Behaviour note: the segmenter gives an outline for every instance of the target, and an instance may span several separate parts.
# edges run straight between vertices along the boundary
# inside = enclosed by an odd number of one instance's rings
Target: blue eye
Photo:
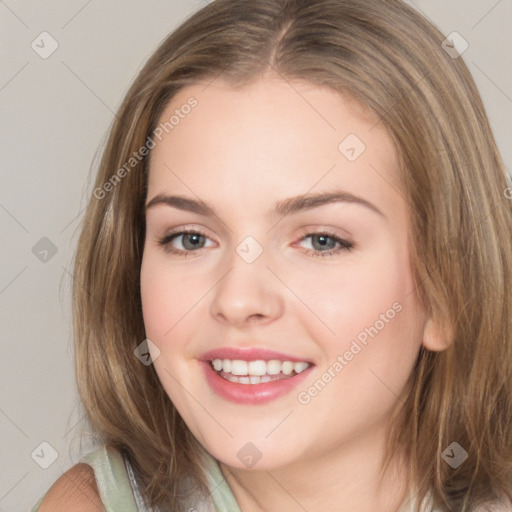
[[[172,253],[185,255],[190,252],[196,251],[204,247],[204,243],[207,238],[206,235],[200,232],[192,230],[186,230],[170,234],[158,241],[159,245],[163,246],[166,251]],[[176,239],[178,239],[183,236],[181,243],[185,250],[175,248],[170,244]]]
[[[205,242],[210,239],[202,232],[195,230],[185,230],[173,233],[167,235],[158,241],[158,244],[163,247],[166,252],[186,257],[188,255],[205,247]],[[354,248],[354,244],[335,235],[335,234],[325,231],[320,232],[314,232],[307,234],[300,239],[301,242],[311,237],[313,249],[307,249],[305,253],[314,256],[328,256],[337,254],[343,251],[349,251]],[[182,249],[178,249],[171,244],[175,241],[181,238]]]
[[[312,233],[305,236],[301,240],[311,239],[313,250],[308,250],[308,254],[316,256],[328,256],[344,251],[350,251],[355,246],[350,242],[327,232],[320,232],[318,233]]]

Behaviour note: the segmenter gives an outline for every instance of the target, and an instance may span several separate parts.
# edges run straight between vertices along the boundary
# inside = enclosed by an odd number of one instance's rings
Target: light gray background
[[[0,189],[0,220],[2,231],[0,282],[0,305],[2,317],[0,371],[2,382],[0,390],[0,512],[27,511],[60,475],[77,461],[85,450],[78,443],[85,424],[77,401],[72,354],[70,296],[70,268],[84,207],[92,191],[90,171],[97,150],[130,83],[146,59],[168,33],[189,15],[205,4],[202,0],[103,1],[55,0],[40,2],[0,1],[1,66],[0,75],[2,185]],[[512,34],[512,0],[410,0],[414,5],[439,26],[445,35],[457,30],[470,44],[463,56],[479,86],[507,168],[512,162]],[[48,31],[60,46],[49,58],[43,60],[30,45],[43,31]],[[50,238],[58,252],[43,263],[31,249],[43,237]],[[36,463],[51,462],[51,451],[43,446],[30,456],[42,442],[48,442],[59,455],[46,470]]]

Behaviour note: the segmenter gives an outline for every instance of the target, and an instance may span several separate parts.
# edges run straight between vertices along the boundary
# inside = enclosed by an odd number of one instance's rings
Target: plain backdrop
[[[27,511],[62,473],[74,464],[88,447],[79,443],[87,428],[78,402],[74,376],[70,301],[71,263],[84,208],[92,191],[91,176],[98,150],[122,98],[137,72],[162,39],[187,17],[206,3],[199,0],[151,0],[146,2],[131,0],[49,0],[44,2],[0,1],[0,44],[1,163],[0,220],[2,232],[0,279],[1,340],[0,373],[0,512]],[[479,87],[507,168],[512,162],[512,32],[512,0],[417,0],[409,2],[435,23],[446,36],[456,30],[470,45],[463,56]]]

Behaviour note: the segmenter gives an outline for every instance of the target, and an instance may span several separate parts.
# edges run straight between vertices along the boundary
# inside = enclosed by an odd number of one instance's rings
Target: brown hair
[[[512,208],[504,193],[509,184],[479,93],[462,58],[453,58],[442,48],[443,35],[413,9],[398,0],[215,0],[191,16],[160,45],[133,82],[113,123],[96,178],[95,192],[86,212],[75,261],[73,295],[77,379],[80,395],[91,423],[103,442],[124,450],[132,463],[148,504],[179,510],[178,486],[188,474],[206,493],[201,464],[201,449],[161,386],[153,366],[143,366],[133,352],[145,337],[141,306],[139,276],[145,234],[144,217],[148,161],[146,156],[109,188],[103,186],[147,141],[169,101],[182,87],[221,76],[235,87],[250,83],[269,70],[287,80],[302,80],[348,94],[375,113],[390,132],[399,154],[404,198],[410,203],[412,255],[418,295],[427,313],[442,326],[452,342],[446,350],[434,352],[421,348],[410,382],[410,392],[400,407],[390,434],[389,455],[402,445],[409,456],[411,477],[422,498],[430,488],[439,510],[469,510],[485,501],[512,496],[512,236]],[[468,452],[468,460],[453,470],[440,455],[454,441]]]

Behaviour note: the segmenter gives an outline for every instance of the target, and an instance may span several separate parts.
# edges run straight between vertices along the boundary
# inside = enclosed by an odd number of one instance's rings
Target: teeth
[[[264,361],[266,360],[244,361],[245,360],[214,359],[212,362],[213,368],[218,372],[230,373],[228,380],[233,382],[252,383],[267,382],[270,380],[269,376],[278,375],[282,373],[285,375],[291,375],[294,370],[297,375],[308,368],[310,364],[306,362],[297,362],[274,360]],[[240,376],[232,380],[232,376]]]
[[[289,361],[285,361],[282,365],[282,370],[285,375],[290,375],[294,368],[293,367],[293,363]]]
[[[262,376],[266,374],[266,365],[265,361],[261,360],[257,360],[255,361],[250,361],[248,365],[248,371],[249,375],[254,376]]]
[[[309,363],[305,362],[297,362],[295,363],[294,364],[294,369],[296,373],[300,373],[306,369],[310,366]]]
[[[240,375],[238,376],[247,375],[248,373],[248,365],[246,361],[240,360],[234,360],[232,361],[231,362],[231,373],[234,375]]]
[[[281,361],[277,360],[271,360],[267,362],[267,373],[270,375],[276,375],[280,373],[281,371]]]

